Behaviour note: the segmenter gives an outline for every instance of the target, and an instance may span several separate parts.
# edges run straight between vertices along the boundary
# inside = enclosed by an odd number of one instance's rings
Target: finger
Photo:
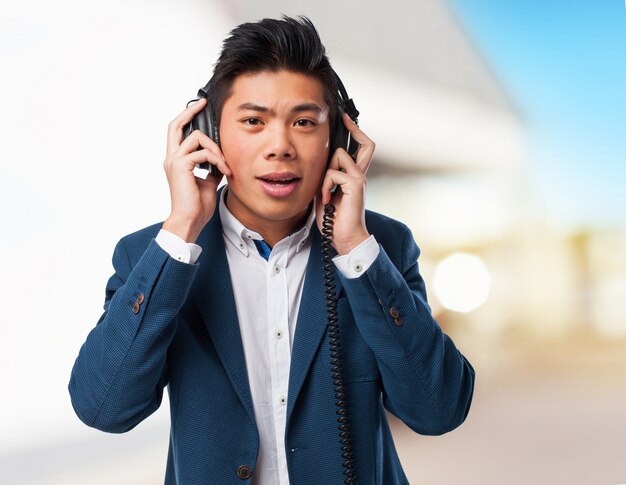
[[[206,98],[201,98],[189,106],[183,111],[173,120],[168,124],[167,143],[167,153],[173,153],[178,147],[182,139],[182,130],[183,126],[190,122],[196,114],[200,112],[205,106],[207,101]]]
[[[358,150],[357,150],[355,163],[359,170],[364,174],[366,173],[373,159],[373,155],[375,147],[372,143],[372,145],[360,145]]]
[[[361,145],[371,144],[375,144],[352,119],[347,113],[343,113],[342,118],[344,125],[348,130],[353,138]]]
[[[200,130],[195,130],[182,142],[176,151],[175,156],[181,156],[187,154],[199,148],[200,147],[211,150],[215,154],[223,159],[224,157],[218,145],[208,136]]]
[[[182,157],[169,159],[169,165],[180,163],[175,160],[183,160],[186,166],[193,170],[195,164],[207,162],[217,167],[220,172],[225,175],[230,176],[232,173],[230,169],[223,158],[219,156],[207,149],[203,149],[189,153]]]
[[[345,149],[339,147],[336,151],[329,164],[328,169],[343,170],[349,175],[355,177],[364,178],[364,173],[360,169],[352,158]]]
[[[347,174],[338,170],[331,169],[327,171],[321,187],[322,201],[324,205],[329,203],[332,195],[331,191],[334,186],[337,185],[341,187],[345,187],[349,182],[354,179]]]
[[[364,174],[367,170],[372,160],[375,147],[374,141],[370,139],[350,117],[347,113],[344,113],[342,119],[351,136],[359,145],[356,155],[356,164]]]
[[[188,154],[185,158],[194,162],[194,164],[197,163],[208,162],[213,165],[217,167],[220,172],[225,175],[228,176],[232,175],[232,171],[228,166],[224,158],[207,149],[202,149]]]

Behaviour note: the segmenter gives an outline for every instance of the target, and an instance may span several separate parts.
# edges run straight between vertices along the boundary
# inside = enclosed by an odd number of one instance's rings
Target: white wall
[[[167,125],[209,78],[221,41],[233,25],[219,2],[122,1],[94,2],[63,0],[54,2],[3,2],[0,13],[0,107],[0,142],[1,150],[0,200],[2,231],[0,242],[0,367],[3,371],[0,401],[0,456],[4,458],[3,471],[14,456],[21,466],[29,467],[27,450],[48,450],[48,445],[110,439],[83,426],[72,412],[67,387],[71,368],[80,346],[102,312],[105,282],[112,272],[111,257],[115,243],[123,235],[168,217],[169,196],[162,166]],[[154,420],[164,430],[167,425],[167,413],[161,408]],[[44,461],[32,459],[33,466]]]

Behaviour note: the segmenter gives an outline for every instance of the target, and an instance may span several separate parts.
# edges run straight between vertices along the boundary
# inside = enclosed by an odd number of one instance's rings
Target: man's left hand
[[[334,220],[332,243],[339,255],[347,254],[353,249],[368,238],[369,234],[365,225],[365,188],[367,181],[365,174],[372,160],[375,144],[352,120],[345,112],[341,118],[353,138],[359,145],[354,160],[344,148],[338,148],[332,157],[321,188],[321,197],[316,197],[316,215],[318,226],[321,232],[324,206],[331,202],[336,208]],[[334,185],[338,186],[337,190],[331,195],[331,190]]]

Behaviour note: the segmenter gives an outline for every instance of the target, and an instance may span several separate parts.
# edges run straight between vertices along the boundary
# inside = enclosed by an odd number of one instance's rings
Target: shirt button
[[[279,274],[280,272],[280,267],[277,265],[276,264],[273,268],[274,275],[275,274]]]
[[[243,249],[245,245],[243,241],[241,241],[239,242],[239,246],[242,250]]]
[[[363,270],[363,266],[361,264],[357,264],[354,266],[354,270],[358,273],[359,273]]]
[[[276,330],[275,332],[275,336],[277,339],[281,339],[283,337],[284,333],[280,330]]]
[[[252,469],[247,465],[241,465],[237,470],[237,475],[240,479],[245,480],[249,478],[252,474]]]
[[[285,405],[287,402],[287,398],[285,396],[281,396],[279,401],[281,405]]]
[[[179,261],[183,261],[183,256],[179,254],[177,256],[176,254],[176,259]]]

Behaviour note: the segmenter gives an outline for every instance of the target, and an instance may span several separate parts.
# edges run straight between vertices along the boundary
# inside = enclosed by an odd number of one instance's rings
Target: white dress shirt
[[[262,240],[261,235],[246,228],[228,210],[224,201],[227,188],[220,193],[219,208],[227,256],[237,311],[256,423],[260,440],[260,449],[253,475],[253,484],[258,485],[289,485],[287,463],[284,439],[286,422],[287,396],[292,346],[311,244],[310,232],[316,218],[313,208],[303,227],[275,244],[267,262],[259,253],[253,239]],[[347,255],[332,258],[334,263],[344,276],[351,278],[358,277],[366,271],[379,254],[379,246],[372,235]],[[173,257],[180,261],[195,264],[202,248],[162,229],[156,237],[157,243]]]

